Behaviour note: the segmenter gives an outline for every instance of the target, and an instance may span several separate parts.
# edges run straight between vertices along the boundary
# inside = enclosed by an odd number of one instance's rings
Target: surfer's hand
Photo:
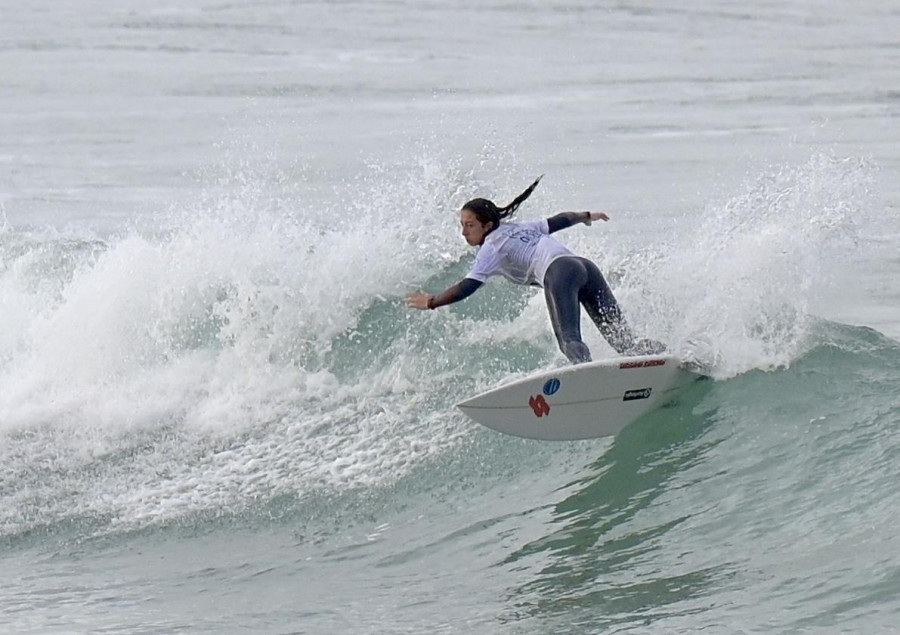
[[[419,292],[413,293],[406,296],[405,300],[407,307],[421,310],[425,310],[431,308],[429,304],[431,300],[432,296],[429,294]]]
[[[609,216],[604,212],[588,212],[589,216],[585,224],[590,225],[594,221],[600,220],[605,221],[609,221]]]

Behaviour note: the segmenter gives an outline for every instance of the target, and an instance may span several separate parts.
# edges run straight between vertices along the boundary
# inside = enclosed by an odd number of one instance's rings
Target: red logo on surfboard
[[[541,417],[550,413],[550,406],[542,394],[538,394],[538,395],[530,397],[529,401],[529,405],[533,410],[537,417]]]
[[[648,360],[628,362],[624,362],[619,365],[619,369],[628,369],[646,367],[662,366],[666,364],[666,359],[654,359],[652,360]]]

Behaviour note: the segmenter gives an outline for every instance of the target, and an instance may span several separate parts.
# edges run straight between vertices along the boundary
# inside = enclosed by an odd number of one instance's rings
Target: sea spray
[[[803,165],[779,167],[765,172],[747,184],[745,191],[724,202],[708,205],[697,222],[685,223],[677,234],[661,245],[653,245],[626,256],[618,265],[621,275],[616,292],[638,327],[660,335],[677,353],[693,356],[713,366],[716,377],[729,377],[754,368],[769,368],[788,365],[806,350],[811,306],[817,297],[827,292],[836,271],[846,266],[856,246],[860,228],[871,222],[873,204],[870,189],[874,169],[867,160],[816,154]]]
[[[73,518],[88,518],[126,527],[174,520],[213,509],[235,512],[275,496],[301,497],[323,488],[337,491],[396,480],[430,456],[447,450],[461,434],[461,417],[450,410],[451,403],[481,375],[478,369],[435,368],[429,349],[441,337],[402,305],[401,295],[458,260],[464,251],[450,207],[459,206],[467,173],[424,159],[411,170],[359,182],[329,209],[304,206],[294,193],[283,198],[263,191],[272,179],[236,174],[234,189],[215,184],[220,196],[204,195],[196,205],[169,214],[156,232],[130,230],[104,240],[85,241],[74,250],[65,242],[4,230],[3,301],[26,308],[3,318],[12,325],[0,367],[0,418],[3,490],[11,493],[0,511],[0,526],[4,535]],[[65,266],[42,266],[59,258]]]
[[[473,253],[458,236],[456,209],[474,193],[503,191],[473,172],[425,155],[401,170],[375,167],[348,185],[345,199],[306,207],[295,183],[290,194],[265,191],[272,179],[240,175],[236,192],[220,185],[192,207],[172,213],[156,232],[131,231],[106,239],[78,239],[4,230],[0,302],[24,308],[2,316],[14,334],[3,339],[0,404],[2,486],[6,492],[0,525],[6,535],[76,517],[124,528],[182,519],[199,513],[236,513],[277,497],[295,499],[394,482],[473,433],[452,403],[505,378],[560,362],[540,292],[494,282],[464,303],[437,312],[413,313],[402,305],[403,293],[418,288],[434,291],[464,276]],[[635,328],[714,361],[717,378],[788,364],[803,352],[809,327],[809,304],[827,280],[835,256],[846,252],[867,215],[868,164],[818,155],[805,165],[769,171],[723,205],[710,205],[699,220],[665,242],[626,254],[609,248],[603,234],[571,232],[563,240],[602,265]],[[597,357],[607,355],[591,325],[584,328]]]

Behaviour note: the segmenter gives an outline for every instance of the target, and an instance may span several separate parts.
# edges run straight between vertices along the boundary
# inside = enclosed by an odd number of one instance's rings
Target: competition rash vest
[[[543,286],[544,276],[550,264],[557,258],[574,255],[571,251],[551,236],[547,218],[537,221],[503,223],[486,237],[476,256],[474,264],[466,277],[483,283],[492,275],[501,275],[514,283]]]

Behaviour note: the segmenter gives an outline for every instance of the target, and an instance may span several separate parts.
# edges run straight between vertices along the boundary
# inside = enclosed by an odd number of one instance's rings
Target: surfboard
[[[545,440],[571,440],[588,439],[614,435],[631,422],[675,399],[677,395],[694,382],[705,377],[701,367],[685,363],[672,355],[646,355],[602,360],[545,371],[509,382],[460,402],[457,406],[474,421],[500,432],[520,437]]]

